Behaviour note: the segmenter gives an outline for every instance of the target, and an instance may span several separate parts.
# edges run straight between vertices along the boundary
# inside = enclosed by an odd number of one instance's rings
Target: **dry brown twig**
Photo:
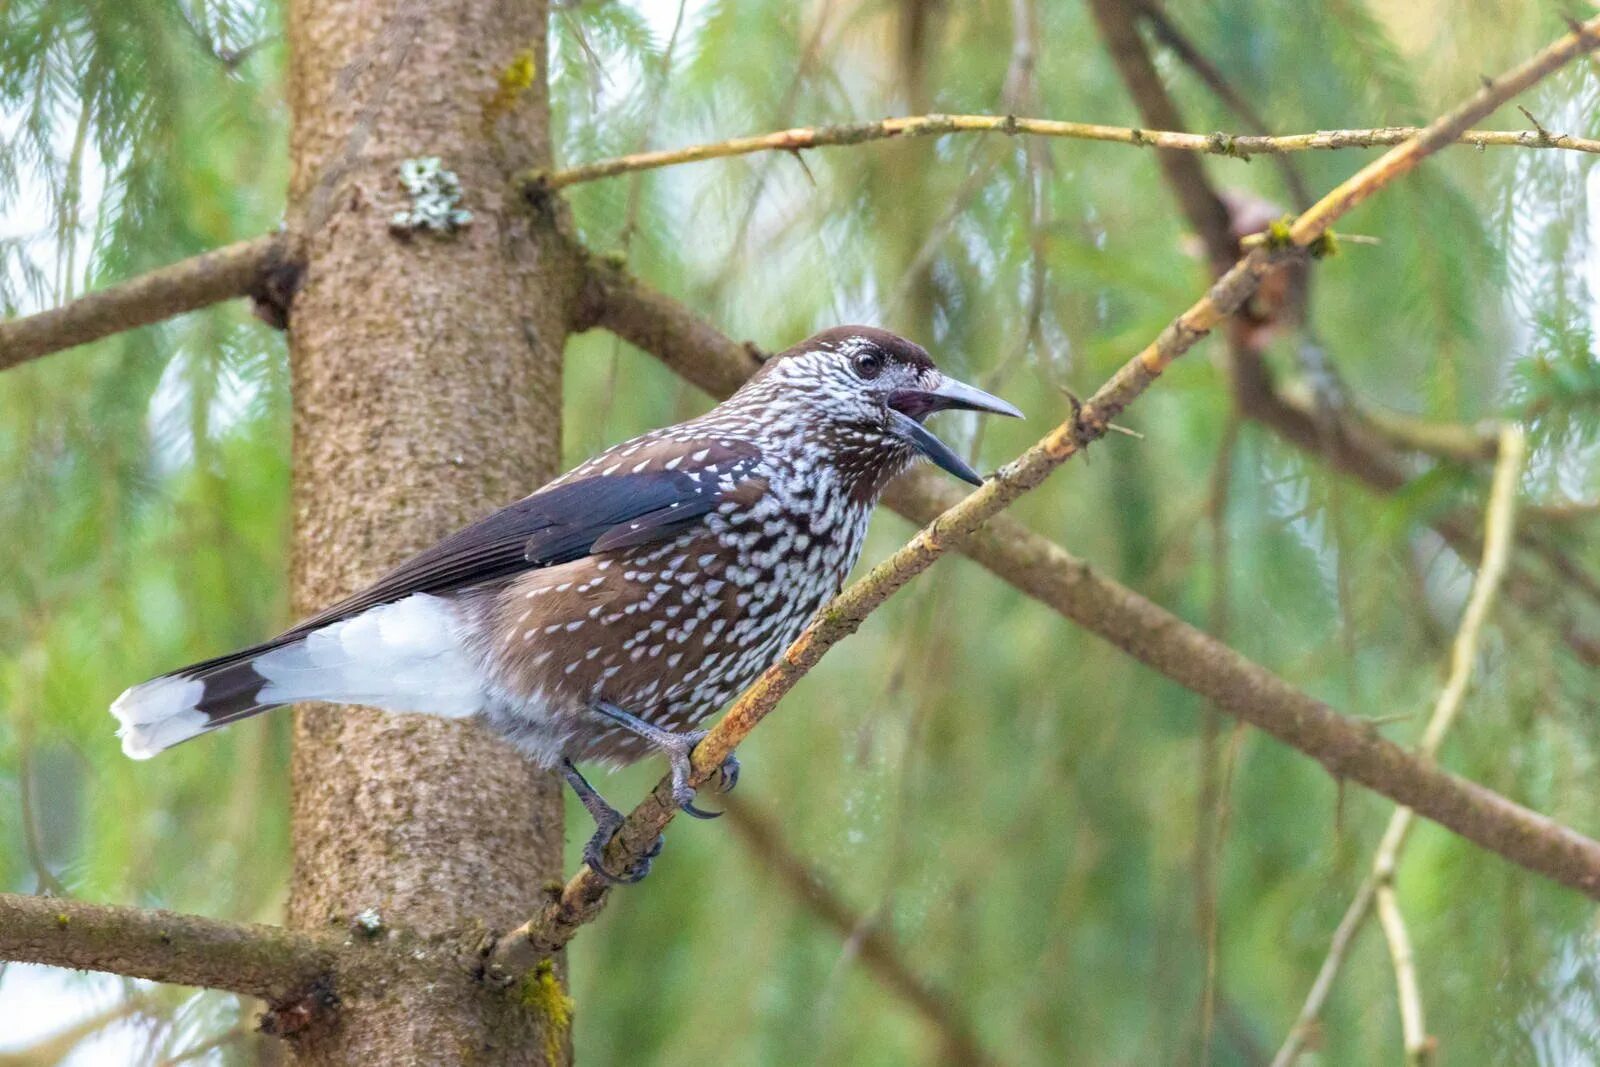
[[[1429,817],[1517,863],[1592,895],[1600,884],[1600,846],[1473,784],[1455,778],[1413,758],[1379,736],[1370,723],[1347,718],[1131,590],[1111,580],[1010,517],[1001,515],[970,536],[959,550],[1003,580],[1175,682],[1323,764],[1334,778],[1355,780],[1384,795],[1429,810]],[[591,264],[589,326],[600,325],[657,357],[683,377],[715,396],[728,395],[761,365],[751,346],[730,340],[682,304],[653,291],[605,263]],[[917,471],[889,486],[887,506],[920,525],[931,522],[961,500],[961,492],[931,471]]]
[[[1106,433],[1106,425],[1155,381],[1167,367],[1238,308],[1277,260],[1304,251],[1347,212],[1451,142],[1474,122],[1573,58],[1600,46],[1599,16],[1496,81],[1486,82],[1472,97],[1332,190],[1289,226],[1285,249],[1256,249],[1233,266],[1200,299],[1125,365],[1069,418],[979,488],[943,514],[826,607],[773,665],[730,708],[695,749],[691,781],[698,786],[710,781],[728,755],[835,643],[854,632],[870,612],[1021,496],[1038,486],[1052,471]],[[557,899],[495,944],[489,956],[491,971],[519,974],[561,947],[603,908],[610,886],[585,865],[569,881]],[[670,778],[665,778],[629,815],[604,854],[612,869],[629,869],[644,853],[674,817]]]
[[[1264,358],[1236,323],[1228,332],[1228,368],[1236,403],[1243,413],[1318,461],[1382,494],[1395,494],[1410,482],[1407,453],[1415,452],[1453,460],[1492,461],[1494,437],[1469,426],[1433,425],[1369,410],[1339,384],[1336,372],[1320,355],[1302,367],[1308,389],[1294,390],[1278,385]],[[1600,639],[1589,633],[1568,595],[1600,604],[1600,584],[1558,547],[1527,532],[1525,547],[1555,574],[1549,578],[1518,560],[1506,584],[1506,599],[1555,630],[1575,655],[1588,666],[1600,668]],[[1118,0],[1091,0],[1090,5],[1107,49],[1147,125],[1180,129],[1184,122],[1137,30],[1138,9],[1148,15],[1154,0],[1131,6]],[[1229,207],[1212,185],[1198,155],[1159,150],[1159,167],[1185,218],[1201,239],[1214,274],[1227,268],[1239,252]],[[1480,553],[1475,519],[1456,513],[1434,517],[1429,523],[1463,561],[1476,560]],[[1334,485],[1332,513],[1336,526],[1341,522],[1338,487]],[[1299,344],[1301,358],[1322,351],[1317,344]],[[1268,243],[1284,240],[1282,224],[1271,227]],[[1340,605],[1346,605],[1345,570],[1340,569]],[[1301,301],[1309,280],[1300,269]],[[1286,280],[1292,268],[1284,268],[1279,280]]]
[[[974,133],[997,133],[1111,143],[1245,159],[1253,156],[1307,151],[1399,146],[1424,132],[1424,127],[1389,127],[1331,130],[1276,136],[1221,133],[1201,134],[1015,116],[929,114],[889,118],[874,122],[802,127],[678,148],[636,153],[555,170],[530,172],[522,177],[523,186],[532,193],[547,192],[586,182],[653,169],[764,152],[793,152],[886,140]],[[1600,140],[1528,131],[1462,130],[1452,134],[1451,142],[1477,147],[1514,147],[1600,153]]]
[[[1516,492],[1526,452],[1525,436],[1518,427],[1507,425],[1499,431],[1499,454],[1486,515],[1483,558],[1450,652],[1449,671],[1416,750],[1421,757],[1432,762],[1461,711],[1481,642],[1482,630],[1508,569],[1515,528]],[[1395,943],[1405,934],[1393,886],[1395,873],[1415,817],[1413,810],[1402,806],[1392,814],[1370,868],[1335,931],[1325,960],[1289,1033],[1274,1058],[1272,1067],[1290,1067],[1304,1050],[1349,949],[1375,905],[1392,913],[1383,923],[1397,967],[1413,956],[1409,946]],[[1406,1043],[1408,1056],[1426,1056],[1429,1048],[1413,971],[1396,971],[1403,1018],[1407,1018]]]
[[[1206,135],[1005,116],[967,115],[926,115],[869,123],[800,128],[678,149],[641,153],[522,177],[523,188],[540,193],[602,178],[698,161],[768,151],[796,152],[808,148],[850,145],[877,140],[975,132],[1066,138],[1247,158],[1255,154],[1400,145],[1421,131],[1411,127],[1355,129],[1269,137],[1215,133]],[[0,323],[0,371],[37,357],[251,293],[274,263],[283,264],[294,242],[285,235],[268,235],[231,244],[86,295],[61,307]],[[1526,131],[1463,131],[1455,140],[1467,145],[1561,149],[1600,154],[1600,141]]]
[[[966,551],[999,574],[1153,666],[1324,763],[1332,773],[1365,783],[1514,861],[1592,895],[1600,894],[1600,845],[1482,789],[1412,759],[1380,738],[1362,734],[1339,716],[1129,592],[1097,576],[1061,550],[1002,516],[987,530],[966,530]],[[249,271],[240,263],[214,284],[192,277],[209,271],[200,257],[84,298],[92,301],[116,291],[119,307],[108,321],[103,308],[90,313],[78,303],[0,325],[0,366],[244,293],[261,283],[263,269],[283,248],[276,237],[227,247],[211,255],[242,256],[256,265]],[[200,967],[166,942],[175,928],[186,935],[194,917],[111,908],[104,919],[115,927],[149,925],[166,951],[153,951],[136,974],[233,989],[232,980],[211,982]],[[48,939],[30,941],[32,925],[8,926],[7,932],[31,948],[8,944],[7,955],[70,966],[101,966],[101,926],[88,938],[70,923]],[[1592,22],[1480,96],[1510,95],[1575,53],[1595,47]],[[717,352],[726,354],[726,340],[680,309],[655,307],[661,318],[637,324],[670,348],[698,331]],[[953,498],[949,490],[920,477],[896,487],[891,499],[902,511],[925,519]],[[1378,160],[1390,179],[1442,145],[1436,134]],[[749,371],[749,360],[686,356],[681,362],[715,378]],[[1323,227],[1366,193],[1346,182],[1334,196],[1350,195],[1321,220],[1310,213],[1296,224],[1300,234]],[[1165,333],[1186,347],[1216,318],[1192,311]],[[276,944],[279,930],[240,928]],[[0,897],[8,913],[20,902]],[[645,344],[649,339],[636,332],[629,340]],[[1523,143],[1523,134],[1515,137],[1494,143]]]

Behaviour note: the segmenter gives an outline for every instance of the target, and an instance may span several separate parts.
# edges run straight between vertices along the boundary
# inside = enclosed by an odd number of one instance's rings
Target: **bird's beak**
[[[894,432],[907,441],[918,452],[945,471],[974,485],[982,485],[983,478],[952,450],[922,425],[922,420],[932,413],[944,410],[972,410],[1021,418],[1023,413],[1011,404],[975,387],[942,375],[939,384],[933,389],[897,390],[888,397],[890,423]]]

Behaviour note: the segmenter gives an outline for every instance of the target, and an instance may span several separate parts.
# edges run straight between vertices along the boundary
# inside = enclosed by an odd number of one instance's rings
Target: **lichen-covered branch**
[[[855,631],[869,614],[937,560],[1021,496],[1040,485],[1051,472],[1108,432],[1109,424],[1177,359],[1250,296],[1259,277],[1287,252],[1262,249],[1250,254],[1213,286],[1210,291],[1119,370],[1066,420],[980,487],[918,532],[909,542],[827,605],[783,654],[725,713],[695,750],[692,783],[701,786],[790,689],[838,642]],[[568,941],[579,927],[596,917],[608,892],[607,882],[586,866],[569,881],[558,899],[499,943],[492,959],[505,970],[523,970]],[[675,815],[669,780],[664,778],[655,791],[631,812],[606,851],[606,862],[622,870],[638,860]]]
[[[1432,761],[1460,713],[1480,647],[1482,630],[1508,568],[1513,538],[1517,487],[1526,450],[1525,435],[1515,426],[1505,426],[1499,434],[1499,456],[1486,515],[1483,557],[1450,652],[1449,672],[1418,744],[1418,754]],[[1273,1060],[1273,1067],[1288,1067],[1298,1058],[1321,1012],[1348,950],[1375,906],[1383,904],[1383,889],[1393,895],[1393,880],[1416,813],[1403,806],[1392,814],[1367,876],[1362,881],[1335,932],[1327,954],[1292,1028]],[[1400,976],[1402,999],[1411,995],[1405,988],[1407,979]],[[1391,951],[1400,951],[1393,943],[1391,929]]]
[[[826,925],[853,944],[860,960],[886,988],[909,1004],[938,1037],[951,1063],[988,1064],[995,1060],[983,1049],[956,1007],[930,985],[905,961],[900,947],[882,928],[857,913],[787,845],[775,820],[746,802],[728,799],[727,822],[762,870]]]
[[[228,245],[87,294],[60,307],[0,323],[0,371],[44,355],[254,292],[275,266],[285,263],[288,239],[274,234]]]
[[[939,515],[908,542],[827,606],[763,675],[735,701],[695,750],[692,782],[703,786],[749,733],[834,644],[855,631],[874,609],[1093,441],[1178,358],[1238,308],[1277,261],[1305,251],[1345,213],[1409,171],[1475,121],[1571,58],[1600,46],[1599,18],[1576,29],[1497,82],[1488,82],[1467,101],[1335,188],[1290,225],[1284,248],[1254,249],[1217,280],[1203,297],[1170,324],[1062,423],[974,492]],[[1443,824],[1480,843],[1513,848],[1527,855],[1528,831],[1565,856],[1552,867],[1541,860],[1546,872],[1592,895],[1600,895],[1600,845],[1478,787],[1456,780],[1380,738],[1348,736],[1362,731],[1325,707],[1319,723],[1296,723],[1295,736],[1318,749],[1325,765],[1381,792],[1417,793]],[[491,965],[506,971],[524,970],[563,945],[602,909],[609,885],[587,865],[571,878],[558,898],[526,923],[500,939],[491,953]],[[675,815],[668,777],[629,814],[605,852],[612,869],[626,869],[640,858]],[[1440,806],[1440,790],[1458,803]],[[1493,809],[1489,826],[1481,816]]]
[[[1348,777],[1392,798],[1416,784],[1405,779],[1416,768],[1430,777],[1418,792],[1428,797],[1429,817],[1523,866],[1594,896],[1600,883],[1600,846],[1495,794],[1410,761],[1362,722],[1347,718],[1132,591],[1103,576],[1050,541],[1003,515],[959,545],[960,551],[1006,581],[1175,682],[1211,700],[1230,715],[1255,726],[1323,763],[1335,777]],[[725,396],[758,365],[748,345],[732,341],[682,305],[607,266],[596,264],[590,288],[590,320],[641,346],[709,393]],[[960,500],[961,493],[932,472],[918,471],[891,485],[885,503],[915,523],[929,523]]]
[[[673,149],[647,151],[554,170],[530,171],[521,178],[525,191],[538,193],[625,174],[702,161],[776,151],[796,152],[809,149],[856,145],[875,141],[972,133],[1023,135],[1101,142],[1246,159],[1252,156],[1320,150],[1401,146],[1423,131],[1415,126],[1329,130],[1279,136],[1220,133],[1201,134],[1015,116],[927,114],[859,123],[796,128]],[[1450,140],[1475,147],[1514,147],[1600,153],[1600,140],[1534,131],[1462,130],[1453,131]]]
[[[111,973],[156,981],[232,991],[278,1003],[308,991],[331,976],[346,951],[337,941],[315,938],[273,926],[228,922],[162,910],[94,904],[53,897],[0,894],[0,959]]]

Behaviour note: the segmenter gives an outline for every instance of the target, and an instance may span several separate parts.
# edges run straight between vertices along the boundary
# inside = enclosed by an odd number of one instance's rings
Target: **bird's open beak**
[[[973,410],[1021,418],[1023,413],[1011,404],[975,387],[941,375],[940,385],[930,390],[897,390],[888,397],[890,423],[894,431],[934,464],[955,476],[974,485],[982,485],[983,478],[952,450],[922,425],[922,420],[932,413],[944,410]]]

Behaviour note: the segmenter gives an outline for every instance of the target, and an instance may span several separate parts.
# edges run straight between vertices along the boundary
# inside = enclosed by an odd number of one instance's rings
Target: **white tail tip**
[[[197,706],[204,689],[203,680],[178,676],[166,676],[132,687],[119,696],[110,709],[121,725],[118,730],[125,756],[141,760],[151,758],[159,752],[201,733],[208,727],[209,719]]]

